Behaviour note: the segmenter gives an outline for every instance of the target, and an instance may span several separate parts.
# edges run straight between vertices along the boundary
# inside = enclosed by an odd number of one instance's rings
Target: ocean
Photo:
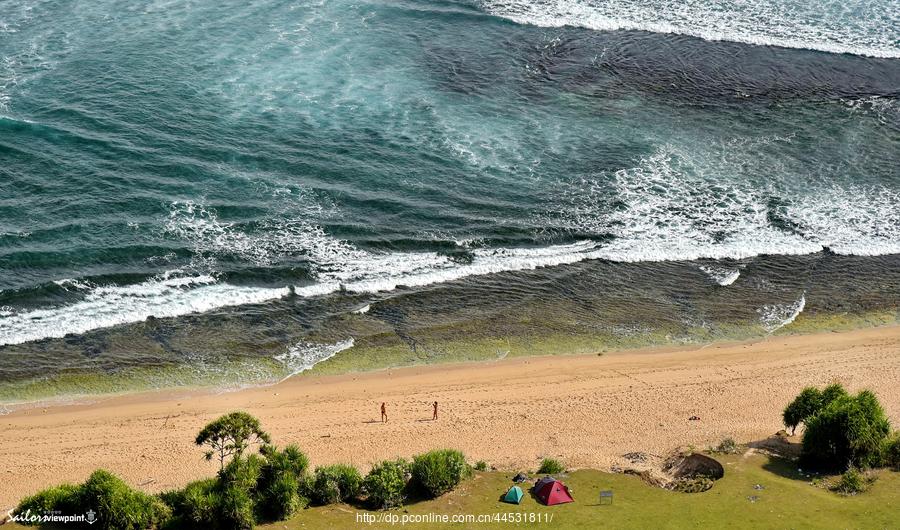
[[[133,389],[264,384],[307,370],[325,373],[408,364],[704,342],[896,322],[900,305],[900,8],[896,0],[722,0],[246,1],[0,0],[0,400],[2,404]]]

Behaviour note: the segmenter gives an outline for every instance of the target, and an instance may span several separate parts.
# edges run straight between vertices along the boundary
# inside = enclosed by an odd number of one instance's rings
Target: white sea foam
[[[600,258],[624,262],[712,259],[742,259],[763,254],[793,255],[814,253],[822,250],[821,244],[807,239],[800,234],[786,232],[770,225],[766,191],[706,178],[707,160],[693,160],[690,155],[668,145],[633,168],[616,171],[610,179],[586,180],[579,185],[569,187],[571,204],[564,212],[564,221],[569,228],[584,232],[613,234],[616,238],[597,252]]]
[[[851,0],[844,2],[829,0],[799,1],[787,0],[483,0],[479,3],[488,12],[520,23],[546,27],[579,26],[601,31],[628,30],[683,34],[714,41],[725,41],[881,57],[900,57],[900,11],[895,0]]]
[[[699,268],[718,284],[721,286],[727,286],[732,284],[740,277],[740,270],[735,268],[731,268],[711,266],[702,265]]]
[[[725,145],[706,152],[701,149],[686,150],[667,145],[632,168],[620,170],[609,178],[585,179],[579,184],[566,186],[569,204],[562,208],[563,227],[581,232],[614,234],[615,239],[597,251],[599,257],[622,262],[712,259],[743,259],[765,254],[800,255],[819,252],[827,247],[838,254],[868,256],[900,253],[900,192],[883,186],[851,186],[809,187],[801,193],[788,188],[776,189],[777,181],[769,181],[768,188],[739,174],[730,174],[731,168],[749,163],[744,157],[753,152],[752,146]],[[773,208],[791,227],[776,226],[772,220]],[[772,206],[772,197],[782,198],[778,206]]]
[[[211,276],[155,278],[139,284],[124,286],[99,286],[90,289],[81,301],[65,306],[27,311],[0,316],[0,345],[17,344],[48,338],[57,338],[101,328],[142,321],[149,317],[172,317],[208,311],[223,307],[259,303],[278,298],[288,294],[288,288],[271,289],[237,286],[219,283]]]
[[[841,255],[873,256],[900,253],[900,192],[883,187],[844,186],[832,186],[800,199],[796,199],[787,206],[788,216],[800,225],[809,239]]]
[[[355,314],[360,314],[360,315],[368,313],[372,307],[368,304],[354,311]]]
[[[804,309],[806,301],[804,293],[799,299],[792,303],[788,304],[779,304],[767,305],[757,310],[760,315],[760,321],[765,330],[771,333],[793,322]]]
[[[296,344],[283,354],[278,355],[274,358],[281,362],[289,372],[290,376],[310,369],[317,364],[334,356],[338,353],[354,346],[354,338],[349,339],[332,344],[326,344],[306,342],[301,342]]]
[[[568,264],[590,259],[604,259],[623,262],[742,258],[766,254],[805,254],[819,252],[826,246],[838,253],[868,255],[900,252],[900,196],[884,188],[833,188],[827,193],[792,199],[783,210],[800,229],[788,232],[771,225],[765,192],[689,176],[697,171],[690,160],[675,160],[683,155],[667,147],[634,168],[617,172],[611,182],[621,207],[611,208],[596,197],[609,197],[608,182],[586,183],[585,189],[577,189],[579,200],[567,214],[569,224],[581,231],[613,234],[616,238],[604,243],[586,240],[569,244],[532,248],[470,248],[472,261],[462,263],[435,252],[383,252],[363,250],[332,236],[300,214],[270,220],[253,233],[244,233],[238,225],[219,221],[215,210],[196,203],[176,203],[167,222],[167,231],[192,243],[197,254],[209,257],[231,254],[259,265],[273,264],[285,256],[304,256],[309,262],[315,283],[299,287],[267,288],[230,285],[217,280],[214,275],[177,271],[132,286],[96,286],[80,280],[59,280],[58,285],[81,292],[85,299],[66,306],[0,315],[0,344],[14,344],[140,321],[150,316],[173,317],[236,305],[262,303],[290,294],[302,297],[321,296],[343,290],[362,293],[394,290],[401,286],[415,287],[457,280],[471,276]],[[703,265],[703,270],[720,285],[729,285],[739,277],[739,269]],[[594,193],[591,186],[608,187]]]

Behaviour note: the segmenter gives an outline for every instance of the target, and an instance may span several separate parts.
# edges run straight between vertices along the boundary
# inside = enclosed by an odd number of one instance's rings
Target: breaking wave
[[[681,34],[713,41],[730,41],[751,44],[888,58],[900,57],[900,13],[894,1],[854,0],[846,2],[820,0],[808,2],[780,0],[683,0],[481,0],[480,5],[487,12],[519,23],[547,27],[578,26],[601,31],[628,30]]]
[[[566,186],[568,204],[560,209],[562,227],[567,230],[615,236],[598,254],[602,258],[624,262],[712,259],[743,259],[767,254],[788,255],[812,254],[827,249],[842,255],[874,256],[900,253],[900,192],[881,186],[832,186],[798,193],[776,182],[748,182],[748,177],[720,179],[727,166],[711,165],[709,157],[666,146],[634,167]]]
[[[806,302],[804,293],[798,300],[790,304],[783,304],[767,305],[756,311],[760,314],[760,322],[765,330],[771,333],[793,322],[799,315],[804,310]]]
[[[354,338],[349,339],[332,344],[325,344],[306,342],[301,342],[296,344],[283,354],[278,355],[274,358],[283,364],[289,373],[288,377],[310,369],[317,364],[326,360],[334,356],[340,352],[354,347]]]
[[[173,276],[167,274],[135,285],[123,286],[89,286],[82,282],[69,281],[71,286],[84,291],[83,299],[73,304],[57,307],[0,315],[0,345],[17,344],[49,338],[60,338],[70,334],[79,334],[95,329],[142,321],[150,317],[164,318],[204,312],[223,307],[259,303],[283,296],[288,293],[287,289],[265,289],[224,284],[209,275],[186,277]]]
[[[165,230],[190,244],[203,266],[214,266],[216,257],[231,255],[260,266],[271,266],[284,258],[301,256],[310,264],[311,285],[274,287],[237,286],[221,280],[213,270],[206,272],[171,271],[133,286],[93,285],[82,280],[61,280],[56,283],[83,295],[79,301],[58,307],[18,312],[6,310],[0,313],[0,345],[27,342],[142,321],[150,317],[174,317],[232,306],[263,303],[292,294],[301,297],[321,296],[340,291],[369,293],[448,282],[472,276],[561,265],[592,259],[624,262],[746,258],[764,254],[794,255],[815,253],[829,247],[835,253],[865,255],[900,253],[900,196],[888,189],[833,188],[773,208],[769,194],[755,189],[692,178],[677,153],[666,148],[634,168],[616,172],[611,181],[617,207],[607,205],[609,182],[589,182],[579,189],[578,201],[566,213],[566,222],[581,232],[612,235],[602,242],[593,240],[531,248],[477,248],[464,244],[469,259],[462,261],[437,252],[383,252],[362,249],[328,234],[305,213],[264,222],[254,232],[220,220],[215,209],[193,202],[174,203]],[[721,286],[731,285],[740,275],[739,269],[705,265],[700,268]],[[767,329],[784,320],[775,309],[766,309],[763,319]],[[773,215],[787,217],[780,224],[773,222]]]
[[[740,276],[740,269],[710,266],[700,266],[699,268],[718,284],[721,286],[728,286],[734,283]]]

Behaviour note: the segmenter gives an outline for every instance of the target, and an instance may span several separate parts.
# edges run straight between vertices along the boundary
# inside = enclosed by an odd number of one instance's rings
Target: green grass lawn
[[[562,478],[571,489],[575,502],[546,508],[527,494],[519,506],[499,502],[499,498],[511,484],[511,473],[492,472],[478,473],[456,490],[436,500],[419,502],[386,513],[398,516],[421,514],[486,514],[530,512],[552,517],[552,522],[467,524],[419,523],[405,525],[411,528],[625,528],[832,528],[839,529],[900,528],[900,472],[882,471],[870,491],[851,497],[844,497],[810,484],[810,478],[801,476],[790,462],[757,454],[749,456],[733,455],[717,457],[725,465],[726,475],[708,492],[689,494],[677,493],[649,486],[635,476],[607,473],[590,470],[576,471]],[[357,524],[357,509],[346,504],[306,509],[290,520],[261,526],[266,529],[351,528],[357,527],[400,528],[401,524]],[[613,490],[613,505],[598,505],[600,490]],[[753,489],[756,484],[763,486],[761,490]]]
[[[527,493],[520,506],[503,503],[498,499],[510,487],[513,473],[493,472],[478,472],[454,491],[435,500],[414,502],[402,508],[385,512],[369,512],[344,504],[310,508],[302,511],[291,519],[257,527],[266,530],[353,528],[402,528],[399,519],[404,516],[434,514],[449,515],[497,515],[509,521],[530,513],[541,522],[434,523],[410,522],[404,527],[421,529],[440,528],[692,528],[877,529],[900,528],[900,472],[881,470],[873,486],[867,492],[851,497],[841,496],[811,482],[811,477],[802,476],[790,461],[757,454],[716,456],[725,466],[725,476],[708,492],[690,494],[673,492],[648,485],[636,476],[584,470],[558,476],[569,486],[575,502],[551,507],[543,506]],[[365,523],[357,519],[358,514],[397,517],[397,523]],[[614,491],[612,505],[599,505],[600,490]],[[8,524],[3,529],[25,529],[19,525]]]

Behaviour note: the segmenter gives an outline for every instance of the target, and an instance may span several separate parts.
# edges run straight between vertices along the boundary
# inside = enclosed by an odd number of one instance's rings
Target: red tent
[[[546,477],[536,482],[533,490],[538,499],[547,506],[571,502],[574,501],[569,492],[567,487],[561,482],[551,477]]]

